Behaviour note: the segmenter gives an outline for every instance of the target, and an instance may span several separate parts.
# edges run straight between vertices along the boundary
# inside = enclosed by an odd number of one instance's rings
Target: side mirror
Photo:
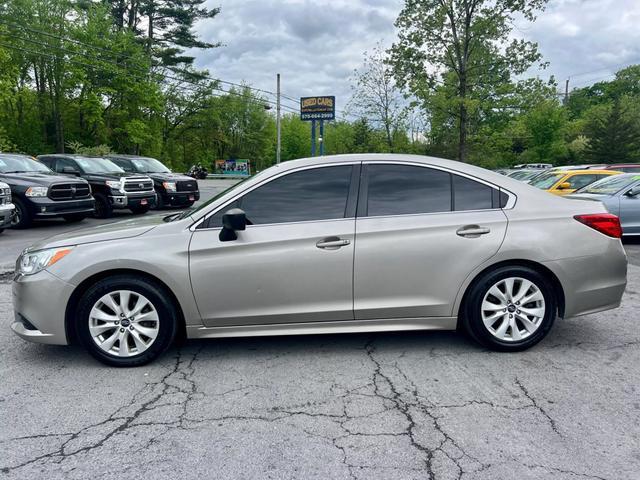
[[[222,217],[222,221],[223,227],[219,235],[220,241],[231,241],[237,239],[237,231],[242,231],[246,229],[247,221],[245,212],[237,207],[226,212]]]
[[[79,172],[75,168],[67,166],[66,166],[62,168],[62,173],[66,174],[79,175]]]
[[[557,188],[558,190],[562,190],[571,189],[571,184],[568,182],[562,182]]]
[[[631,197],[635,197],[639,195],[640,195],[640,185],[632,188],[627,192],[625,194],[626,196]]]

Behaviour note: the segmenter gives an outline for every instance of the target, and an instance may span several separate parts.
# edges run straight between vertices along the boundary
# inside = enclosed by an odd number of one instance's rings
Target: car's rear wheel
[[[11,221],[11,228],[22,229],[27,228],[31,225],[33,221],[33,217],[24,203],[18,198],[14,197],[12,201],[15,205],[16,209]]]
[[[463,328],[473,338],[485,346],[500,351],[520,351],[533,346],[545,337],[552,327],[557,315],[557,301],[553,286],[545,276],[533,269],[521,266],[506,266],[486,273],[474,282],[466,297],[461,319]]]
[[[177,311],[163,287],[147,279],[122,275],[118,275],[98,281],[82,296],[78,304],[75,327],[80,341],[90,354],[103,363],[118,367],[131,367],[143,365],[153,360],[163,353],[171,344],[176,336],[178,319]]]

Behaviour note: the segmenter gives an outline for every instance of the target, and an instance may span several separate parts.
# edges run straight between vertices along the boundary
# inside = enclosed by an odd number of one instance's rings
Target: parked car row
[[[200,197],[197,181],[190,177],[173,173],[160,162],[152,158],[126,155],[114,155],[107,157],[90,157],[81,155],[61,154],[42,155],[35,159],[27,155],[8,153],[0,153],[0,181],[7,183],[8,194],[0,182],[2,197],[0,208],[0,229],[10,226],[17,228],[27,228],[35,219],[60,217],[69,222],[78,222],[91,215],[100,218],[109,218],[115,209],[129,209],[135,214],[144,214],[152,207],[162,208],[169,206],[191,206]]]
[[[619,217],[623,236],[627,237],[640,235],[640,164],[601,164],[599,165],[577,165],[549,168],[542,170],[525,168],[499,172],[505,175],[556,195],[570,199],[590,200],[602,202],[609,212]]]

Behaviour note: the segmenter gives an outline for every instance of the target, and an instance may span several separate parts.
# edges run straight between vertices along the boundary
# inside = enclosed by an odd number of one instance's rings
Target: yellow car
[[[624,172],[612,170],[588,169],[582,169],[578,170],[559,170],[543,173],[531,180],[530,185],[547,191],[556,195],[567,195],[572,193],[579,189],[588,185],[607,176],[620,174]]]

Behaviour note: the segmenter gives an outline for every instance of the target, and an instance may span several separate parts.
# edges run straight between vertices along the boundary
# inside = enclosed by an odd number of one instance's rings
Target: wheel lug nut
[[[125,331],[125,329],[124,328],[120,328],[120,331],[121,333]]]
[[[124,313],[120,313],[119,316],[121,317],[125,317]]]
[[[506,312],[508,310],[505,308],[504,307],[503,312]]]
[[[509,318],[513,318],[513,314],[509,314]]]
[[[113,323],[115,323],[115,325],[119,325],[120,322],[117,320]]]
[[[129,328],[130,330],[134,330],[134,328],[132,324]]]
[[[516,313],[520,314],[520,310],[517,310]]]

